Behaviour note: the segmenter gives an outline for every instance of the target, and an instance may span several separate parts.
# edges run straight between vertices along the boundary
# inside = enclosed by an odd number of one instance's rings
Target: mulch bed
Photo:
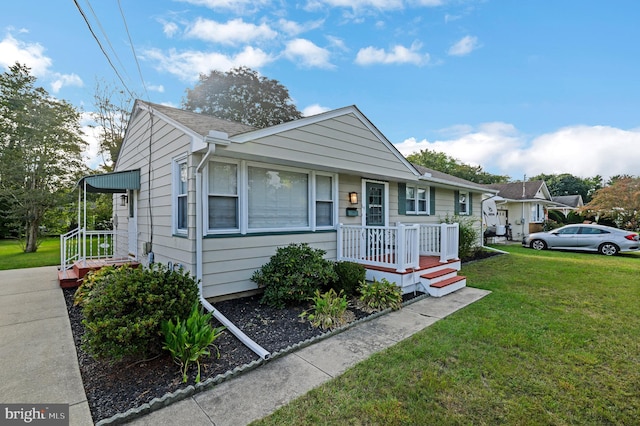
[[[73,306],[74,289],[63,289],[68,311],[82,378],[89,406],[94,422],[102,420],[149,402],[154,398],[160,398],[166,394],[193,385],[197,371],[195,364],[188,371],[188,383],[182,383],[181,369],[166,352],[151,359],[113,363],[96,360],[82,349],[81,340],[85,330],[81,322],[83,318],[80,307]],[[299,316],[308,306],[275,309],[259,303],[261,295],[215,303],[215,307],[249,337],[271,353],[282,351],[293,345],[321,335],[325,331],[313,327]],[[215,342],[221,356],[217,359],[215,351],[211,351],[213,356],[201,360],[201,382],[258,360],[258,356],[226,330]],[[350,305],[355,321],[370,315]],[[464,261],[479,260],[499,253],[483,251],[473,258]],[[405,301],[423,294],[405,294]],[[220,325],[216,320],[214,326]]]

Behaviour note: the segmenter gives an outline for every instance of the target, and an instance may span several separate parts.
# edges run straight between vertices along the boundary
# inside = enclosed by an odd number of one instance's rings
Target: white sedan
[[[523,246],[532,248],[537,250],[550,249],[581,250],[592,251],[596,251],[604,255],[614,255],[620,252],[627,252],[640,250],[639,234],[637,233],[606,226],[594,224],[572,224],[547,232],[543,232],[533,233],[525,237],[522,242]]]

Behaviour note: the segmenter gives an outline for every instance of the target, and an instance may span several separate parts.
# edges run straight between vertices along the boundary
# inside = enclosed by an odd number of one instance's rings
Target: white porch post
[[[396,271],[400,273],[406,272],[405,264],[406,254],[406,242],[405,225],[400,223],[397,227],[396,252]]]
[[[86,205],[87,195],[87,188],[86,179],[84,180],[83,203],[83,226],[81,232],[78,239],[81,245],[79,253],[82,257],[83,264],[86,268],[86,237],[87,215]]]
[[[447,256],[449,239],[448,238],[448,224],[444,223],[440,223],[440,263],[447,263]]]
[[[343,251],[344,247],[343,242],[343,227],[342,229],[343,224],[339,222],[337,229],[337,251],[336,260],[339,261],[343,258],[344,254]]]

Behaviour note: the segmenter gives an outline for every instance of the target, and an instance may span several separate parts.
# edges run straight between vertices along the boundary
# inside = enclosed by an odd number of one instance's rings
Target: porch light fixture
[[[352,204],[358,204],[358,196],[357,192],[350,192],[349,195],[349,202]]]
[[[122,194],[120,197],[120,206],[124,207],[125,206],[127,205],[128,201],[128,196],[126,194]]]

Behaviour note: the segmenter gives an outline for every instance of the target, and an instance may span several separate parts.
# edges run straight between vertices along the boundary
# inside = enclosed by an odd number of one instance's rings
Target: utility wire
[[[148,102],[150,102],[150,98],[147,89],[145,81],[142,74],[140,65],[131,37],[126,20],[121,4],[121,0],[118,0],[118,4],[125,28],[126,33],[132,50],[133,55],[137,68],[140,77],[145,93]]]
[[[114,71],[126,90],[132,98],[136,98],[132,92],[128,87],[124,81],[122,77],[112,62],[109,56],[105,50],[102,44],[96,35],[86,15],[79,4],[77,0],[73,1],[84,20],[89,30],[96,41],[100,49],[107,60],[109,64]]]

